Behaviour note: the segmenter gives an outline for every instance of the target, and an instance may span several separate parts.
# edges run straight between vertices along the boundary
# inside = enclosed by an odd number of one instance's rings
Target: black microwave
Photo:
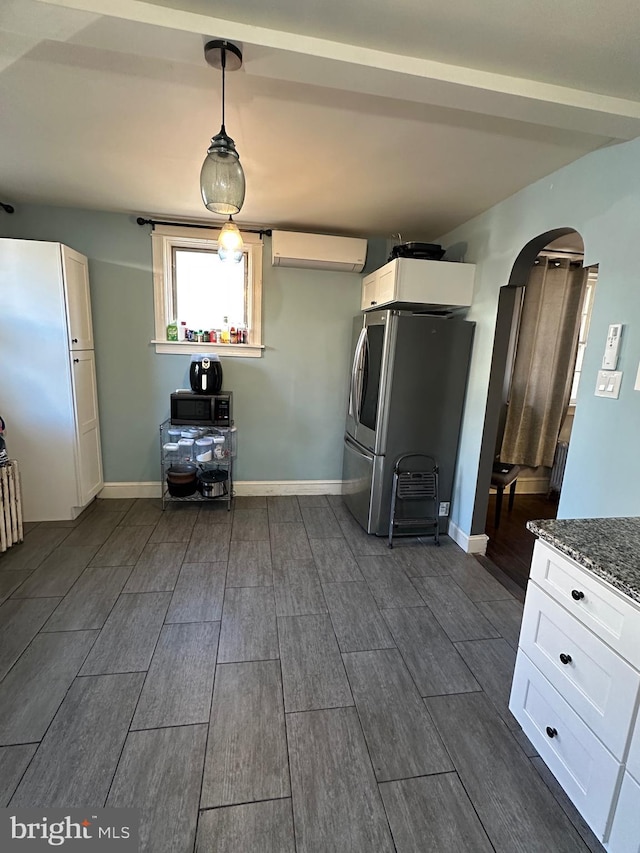
[[[172,424],[181,425],[200,425],[224,427],[229,427],[233,425],[232,407],[232,392],[213,395],[198,394],[187,390],[179,390],[171,394],[170,401],[170,419]]]

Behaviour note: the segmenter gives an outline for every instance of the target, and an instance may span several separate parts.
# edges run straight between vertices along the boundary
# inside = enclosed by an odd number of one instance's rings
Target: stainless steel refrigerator
[[[344,446],[343,477],[343,499],[354,517],[367,532],[382,536],[388,533],[394,464],[403,453],[423,453],[435,457],[439,466],[440,532],[446,532],[458,443],[474,327],[473,323],[458,319],[382,310],[359,315],[354,321],[349,399]]]

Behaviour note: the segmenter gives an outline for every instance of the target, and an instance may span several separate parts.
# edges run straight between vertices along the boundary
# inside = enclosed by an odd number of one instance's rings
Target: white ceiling
[[[155,0],[3,0],[0,10],[0,114],[2,118],[0,201],[49,203],[157,216],[220,220],[204,211],[197,181],[209,139],[220,127],[220,74],[204,62],[203,45],[210,38],[227,38],[243,45],[244,68],[227,76],[227,131],[235,139],[247,177],[247,196],[237,222],[321,232],[433,239],[533,181],[603,145],[640,136],[639,54],[640,18],[631,2],[586,0],[484,0],[384,2],[380,0],[269,0]]]

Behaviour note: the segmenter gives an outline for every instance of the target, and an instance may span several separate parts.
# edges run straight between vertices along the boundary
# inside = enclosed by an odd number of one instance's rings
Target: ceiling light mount
[[[218,70],[222,70],[224,61],[226,71],[234,71],[239,70],[242,66],[242,51],[237,45],[225,40],[211,40],[205,44],[204,53],[207,63]]]
[[[222,119],[220,131],[212,139],[200,174],[200,185],[203,202],[207,208],[214,213],[227,216],[237,214],[240,210],[244,201],[245,189],[245,177],[234,141],[227,135],[225,125],[225,72],[239,69],[242,65],[242,53],[239,47],[224,40],[212,40],[205,45],[204,54],[208,64],[222,71],[222,91],[221,95]]]

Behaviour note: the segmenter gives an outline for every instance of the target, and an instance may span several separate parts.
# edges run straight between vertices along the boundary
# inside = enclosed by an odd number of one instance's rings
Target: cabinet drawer
[[[609,853],[640,853],[640,785],[625,772],[615,811],[611,831],[608,842],[605,846]]]
[[[542,588],[636,668],[640,669],[640,608],[590,572],[539,539],[535,545],[530,577]]]
[[[563,699],[520,649],[517,658],[509,707],[533,745],[591,828],[601,839],[604,835],[622,765],[618,762]]]
[[[640,715],[636,721],[635,727],[628,756],[626,769],[635,779],[640,784]]]
[[[578,714],[618,759],[623,759],[640,684],[640,675],[588,629],[533,583],[529,583],[527,591],[520,640],[520,645],[530,659]]]

